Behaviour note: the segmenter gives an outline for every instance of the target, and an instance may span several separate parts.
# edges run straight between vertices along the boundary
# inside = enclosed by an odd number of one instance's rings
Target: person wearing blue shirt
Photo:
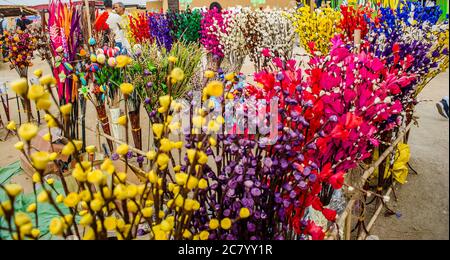
[[[28,25],[29,25],[33,22],[27,18],[25,14],[22,14],[21,17],[16,20],[16,23],[17,29],[24,31],[27,29]]]

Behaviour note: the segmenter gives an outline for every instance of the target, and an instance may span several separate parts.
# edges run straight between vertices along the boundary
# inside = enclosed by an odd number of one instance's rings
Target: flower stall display
[[[407,85],[412,77],[387,71],[380,60],[370,55],[353,54],[336,36],[330,56],[312,56],[309,70],[298,69],[294,60],[283,62],[281,58],[274,58],[272,70],[265,69],[254,76],[258,85],[235,89],[235,77],[227,77],[222,81],[210,80],[203,89],[201,100],[193,100],[201,109],[187,108],[192,125],[181,140],[173,139],[182,128],[173,118],[186,109],[171,96],[171,85],[182,79],[184,72],[176,66],[177,58],[168,58],[169,66],[172,70],[166,80],[169,95],[160,95],[154,113],[159,120],[151,124],[156,146],[147,153],[150,169],[141,185],[127,183],[127,174],[118,172],[110,160],[105,160],[99,169],[79,156],[80,141],[70,140],[61,153],[77,158],[71,175],[81,184],[77,191],[54,197],[50,184],[43,182],[41,171],[55,156],[41,151],[30,152],[26,147],[35,134],[34,125],[16,128],[20,141],[16,147],[23,150],[37,169],[34,180],[44,187],[44,191],[37,195],[37,203],[49,203],[56,208],[67,207],[71,213],[54,218],[49,226],[51,234],[65,238],[72,236],[85,239],[107,239],[111,232],[119,239],[131,239],[144,236],[150,239],[324,239],[327,227],[318,226],[313,220],[305,218],[310,207],[321,212],[332,223],[336,217],[335,210],[327,207],[329,193],[342,187],[345,172],[370,155],[371,145],[377,145],[379,133],[394,126],[402,110],[402,106],[390,98],[398,86]],[[252,98],[258,98],[269,102],[276,97],[278,112],[274,118],[276,137],[273,144],[269,142],[269,133],[253,134],[246,128],[243,135],[232,132],[224,133],[221,129],[231,122],[231,129],[238,129],[237,121],[229,121],[226,113],[215,113],[217,101],[234,100],[246,110],[252,109]],[[125,81],[119,87],[126,103],[135,90],[135,86]],[[127,144],[121,144],[115,151],[116,157],[121,158],[128,164],[130,149]],[[30,228],[21,230],[17,238],[38,238],[37,231],[31,233],[35,223],[24,221]],[[246,120],[268,120],[272,117],[264,108]],[[49,127],[61,127],[59,120],[44,107]],[[21,191],[20,187],[6,186],[11,201]],[[18,217],[13,209],[2,207],[2,213],[10,220]],[[74,221],[77,217],[85,232],[81,233]],[[129,127],[125,116],[119,120],[121,126]],[[33,100],[40,102],[49,99],[47,94]],[[64,106],[60,110],[64,116],[71,111]],[[43,90],[48,89],[48,82],[41,79]],[[96,149],[87,145],[87,153],[94,153]],[[208,72],[205,76],[211,79],[215,76]],[[173,158],[172,151],[181,155]],[[112,178],[112,182],[107,181],[108,176]]]

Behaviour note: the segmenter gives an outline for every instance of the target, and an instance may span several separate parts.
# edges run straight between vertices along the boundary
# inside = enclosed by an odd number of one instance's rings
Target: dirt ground
[[[418,175],[410,175],[408,183],[397,189],[398,201],[389,204],[402,215],[398,218],[380,216],[371,233],[383,239],[449,239],[449,121],[441,117],[437,112],[435,103],[448,93],[449,75],[448,71],[434,80],[424,91],[420,96],[420,100],[433,100],[421,103],[417,107],[417,114],[419,118],[420,127],[412,130],[410,140],[412,158],[411,165],[418,173]],[[19,153],[12,147],[17,139],[11,136],[4,142],[0,142],[0,168],[18,160]],[[17,75],[14,70],[10,70],[7,65],[0,63],[0,84],[16,79]],[[96,118],[94,107],[89,103],[86,121],[88,127],[95,128]],[[145,113],[141,113],[141,120],[143,127],[143,137],[144,151],[148,143],[148,122]],[[10,100],[12,119],[18,121],[17,109],[15,100]],[[44,62],[37,62],[33,69],[42,68],[45,74],[51,72]],[[13,178],[13,182],[24,183],[30,181],[26,174]],[[88,145],[97,143],[94,134],[89,134],[87,140]],[[0,114],[4,123],[7,123],[3,107],[0,107]],[[244,66],[245,73],[249,74],[252,70],[250,66]],[[4,138],[6,132],[0,128],[0,139]]]

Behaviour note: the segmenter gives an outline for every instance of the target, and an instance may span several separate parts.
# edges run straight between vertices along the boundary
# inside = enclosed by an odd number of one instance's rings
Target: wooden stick
[[[374,215],[369,222],[366,228],[369,233],[372,228],[377,219],[383,208],[384,207],[383,204],[380,204],[376,211]],[[358,236],[358,240],[363,240],[368,236],[366,235],[369,235],[364,232],[363,232]],[[395,182],[389,189],[386,193],[385,196],[389,196],[393,190],[395,186]]]
[[[353,207],[351,207],[347,209],[347,215],[345,223],[345,230],[344,239],[347,240],[351,240],[352,222],[352,213]]]
[[[120,145],[122,144],[126,144],[126,143],[119,140],[109,135],[102,133],[99,130],[98,135],[103,137],[116,143]],[[136,153],[137,154],[144,156],[146,156],[146,154],[145,152],[135,148],[136,147],[130,147],[129,145],[129,150]],[[86,126],[86,130],[88,130],[95,133],[96,131]]]
[[[101,151],[102,146],[101,148],[100,134],[99,124],[99,122],[96,126],[96,128],[95,133],[94,131],[97,141],[97,147],[98,151]],[[90,130],[89,128],[85,126],[85,129]]]
[[[91,18],[90,11],[89,2],[88,0],[84,0],[85,6],[85,10],[87,19],[88,33],[89,39],[92,38],[92,31]]]

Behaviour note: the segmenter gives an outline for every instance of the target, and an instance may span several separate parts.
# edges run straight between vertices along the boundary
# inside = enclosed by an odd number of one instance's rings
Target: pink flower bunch
[[[226,27],[228,23],[225,17],[227,17],[228,11],[219,12],[216,8],[203,12],[203,18],[201,22],[201,42],[207,51],[213,55],[222,58],[224,57],[224,48],[220,42],[220,35],[227,33]]]

